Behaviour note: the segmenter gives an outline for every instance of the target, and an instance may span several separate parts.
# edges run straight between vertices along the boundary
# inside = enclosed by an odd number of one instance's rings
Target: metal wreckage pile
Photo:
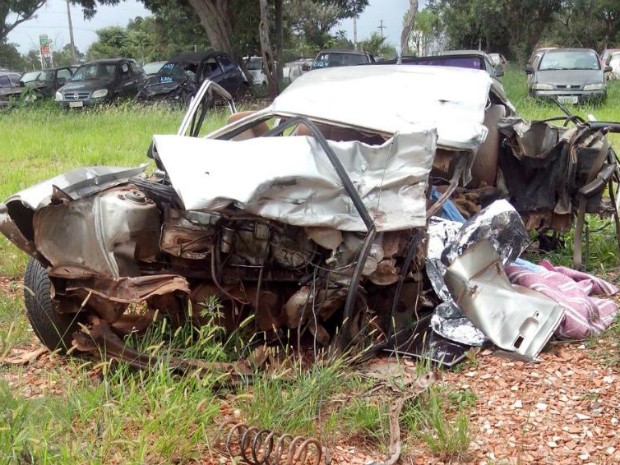
[[[612,302],[587,295],[616,293],[616,287],[577,271],[525,262],[519,258],[530,242],[529,230],[566,232],[576,221],[575,260],[579,269],[585,213],[600,213],[605,203],[618,229],[615,195],[619,178],[616,156],[604,135],[618,125],[564,118],[571,128],[522,121],[485,72],[394,65],[317,71],[300,78],[267,109],[238,118],[204,138],[196,138],[214,95],[229,96],[215,84],[205,83],[191,105],[177,136],[155,136],[150,154],[159,169],[150,177],[143,174],[145,168],[85,168],[51,179],[10,197],[1,208],[0,231],[32,257],[26,271],[26,308],[35,333],[50,349],[97,351],[145,368],[154,360],[125,346],[123,336],[145,330],[156,315],[168,317],[173,324],[202,323],[212,317],[199,310],[188,314],[188,305],[200,309],[210,296],[216,296],[221,308],[219,323],[231,332],[253,314],[257,343],[288,344],[299,347],[335,346],[342,350],[399,351],[450,366],[461,361],[469,347],[488,343],[526,359],[535,359],[551,337],[583,337],[608,327],[618,308]],[[377,87],[381,94],[370,113],[361,93]],[[174,360],[179,368],[195,366],[198,361]],[[611,197],[611,207],[602,200],[606,187]],[[413,97],[402,103],[403,93]]]

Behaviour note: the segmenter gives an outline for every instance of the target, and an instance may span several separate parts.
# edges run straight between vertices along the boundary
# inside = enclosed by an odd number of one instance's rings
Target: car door
[[[221,68],[223,71],[223,82],[222,86],[233,95],[242,84],[242,78],[237,66],[235,66],[231,59],[227,55],[223,54],[219,54],[217,57]]]
[[[131,72],[131,67],[129,61],[123,61],[119,63],[119,67],[118,71],[120,74],[120,78],[119,95],[126,97],[133,97],[137,94],[138,88],[138,76],[137,76]]]
[[[200,80],[201,84],[206,78],[226,88],[226,86],[224,82],[225,78],[223,71],[215,55],[209,55],[202,61],[201,66],[201,72]]]
[[[54,78],[53,87],[53,91],[56,91],[65,84],[69,81],[73,74],[71,68],[67,67],[65,68],[61,68],[57,69]]]

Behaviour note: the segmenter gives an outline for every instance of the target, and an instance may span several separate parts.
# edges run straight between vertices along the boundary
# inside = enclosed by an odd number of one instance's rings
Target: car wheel
[[[54,309],[55,305],[51,297],[51,284],[47,271],[38,260],[31,258],[26,267],[24,281],[24,297],[27,316],[33,330],[40,341],[52,351],[58,351],[64,354],[71,346],[72,335],[78,328],[78,313],[61,314]]]

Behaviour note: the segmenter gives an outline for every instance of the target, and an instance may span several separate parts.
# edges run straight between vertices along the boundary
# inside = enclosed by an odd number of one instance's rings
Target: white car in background
[[[252,77],[252,85],[256,86],[267,87],[267,78],[266,74],[264,70],[263,61],[262,57],[254,56],[245,58],[245,64],[247,69],[250,73]]]
[[[607,59],[606,64],[612,68],[611,73],[606,73],[607,80],[615,80],[620,79],[620,51],[617,51],[610,54]]]

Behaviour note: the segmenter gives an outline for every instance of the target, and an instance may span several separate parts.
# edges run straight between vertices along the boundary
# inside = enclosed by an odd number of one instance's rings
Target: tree
[[[21,56],[17,48],[16,44],[3,42],[0,42],[0,68],[5,68],[15,70],[20,70],[27,69],[27,65],[25,61]]]
[[[440,50],[443,36],[439,17],[429,8],[419,11],[416,17],[414,28],[410,39],[410,43],[413,47],[417,55],[428,55],[433,51]]]
[[[73,56],[71,46],[71,44],[66,44],[62,49],[57,51],[55,49],[53,52],[53,61],[55,66],[69,66],[73,64]],[[76,46],[75,53],[78,63],[84,59],[84,54],[80,52]],[[38,51],[30,51],[34,52],[38,59]]]
[[[369,39],[360,42],[359,45],[361,49],[377,57],[380,57],[386,59],[390,59],[396,57],[396,48],[386,43],[387,38],[383,36],[383,38],[379,32],[373,32]]]
[[[401,55],[407,55],[410,53],[409,48],[409,41],[414,27],[415,21],[416,16],[418,8],[418,0],[409,0],[410,6],[405,18],[403,28],[402,30],[400,43]]]
[[[563,0],[450,0],[430,0],[428,5],[439,17],[448,38],[449,47],[458,48],[476,48],[480,47],[488,51],[492,49],[501,50],[505,47],[509,49],[512,56],[522,63],[540,40],[548,24],[552,23],[555,16],[560,10],[563,5]]]
[[[88,59],[92,59],[116,56],[124,56],[134,58],[141,62],[160,60],[166,60],[178,54],[196,49],[203,50],[208,48],[208,41],[205,33],[191,10],[188,18],[186,10],[163,9],[153,16],[145,18],[137,17],[129,22],[126,28],[116,27],[103,28],[97,31],[98,40],[92,44],[87,53]]]
[[[555,16],[555,22],[547,26],[544,36],[544,42],[551,44],[560,44],[567,46],[587,47],[600,50],[606,48],[609,44],[614,43],[619,33],[619,29],[618,12],[614,2],[603,0],[566,0],[561,9]]]
[[[368,0],[342,0],[338,1],[318,0],[287,0],[285,14],[294,34],[306,44],[310,46],[315,52],[322,48],[326,48],[335,38],[329,33],[340,20],[353,17],[361,13],[368,4]]]
[[[32,18],[37,10],[44,5],[46,0],[3,0],[0,4],[0,20],[2,21],[0,24],[0,43],[4,44],[9,33],[20,24]]]
[[[260,22],[259,31],[264,70],[266,74],[269,87],[270,97],[275,98],[278,92],[277,86],[278,82],[278,75],[274,57],[274,52],[271,46],[269,30],[269,8],[267,0],[260,0],[260,14],[261,18]]]

